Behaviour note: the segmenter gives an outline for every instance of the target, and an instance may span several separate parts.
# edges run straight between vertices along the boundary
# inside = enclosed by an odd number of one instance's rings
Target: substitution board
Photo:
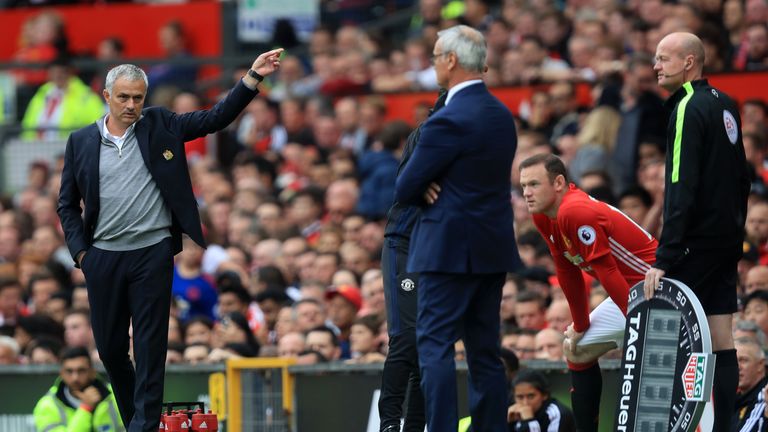
[[[618,404],[616,415],[616,430],[630,432],[691,432],[695,430],[711,392],[715,359],[712,354],[709,327],[702,307],[689,287],[677,280],[663,278],[652,299],[645,301],[642,281],[630,289],[626,329],[622,356]]]

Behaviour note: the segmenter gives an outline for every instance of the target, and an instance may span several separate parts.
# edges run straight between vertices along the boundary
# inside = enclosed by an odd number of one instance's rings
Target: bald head
[[[684,32],[675,32],[677,33],[672,33],[663,38],[658,47],[668,43],[670,49],[681,59],[685,59],[689,56],[692,56],[694,61],[694,65],[700,71],[703,69],[705,58],[704,46],[701,40],[695,34]]]
[[[665,36],[659,43],[657,47],[654,68],[657,73],[659,85],[670,91],[674,91],[685,83],[701,78],[705,59],[703,43],[696,35],[685,32],[676,32]]]
[[[705,60],[705,55],[704,46],[700,38],[693,34],[689,33],[679,33],[681,38],[680,46],[684,56],[693,55],[697,65],[703,68]]]

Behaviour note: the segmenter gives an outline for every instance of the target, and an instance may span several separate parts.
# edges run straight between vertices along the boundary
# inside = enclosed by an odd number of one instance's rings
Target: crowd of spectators
[[[168,362],[205,363],[236,357],[274,356],[296,358],[302,364],[330,361],[365,363],[383,361],[387,346],[384,292],[380,264],[384,220],[391,201],[400,152],[412,126],[426,118],[429,106],[418,106],[411,123],[387,120],[387,107],[379,92],[438,91],[429,56],[438,30],[460,22],[482,29],[489,43],[487,82],[490,86],[536,85],[531,100],[519,108],[519,145],[512,169],[511,192],[518,244],[526,269],[508,277],[502,293],[500,343],[522,360],[563,360],[563,332],[571,322],[570,311],[557,282],[548,248],[534,228],[519,190],[517,164],[533,154],[555,152],[567,163],[571,180],[597,198],[613,204],[654,235],[659,235],[663,202],[666,117],[652,64],[655,45],[667,32],[688,30],[699,34],[707,49],[706,73],[768,69],[767,0],[693,1],[689,2],[584,0],[564,2],[537,0],[443,2],[439,0],[419,0],[418,11],[403,31],[409,37],[402,46],[390,46],[380,35],[355,24],[316,28],[302,55],[287,54],[277,77],[268,83],[236,122],[220,134],[189,144],[187,155],[209,246],[205,251],[189,240],[176,258]],[[40,161],[30,165],[26,187],[0,200],[0,364],[55,363],[62,347],[86,347],[98,362],[88,317],[88,304],[83,275],[66,251],[56,211],[62,160],[52,165]],[[740,337],[753,337],[765,350],[768,319],[768,167],[766,163],[767,101],[754,99],[741,103],[744,144],[754,177],[739,278],[744,310],[734,329]],[[66,48],[59,17],[47,10],[36,17],[23,36],[30,43],[19,51],[19,60],[45,61],[98,94],[104,74],[78,78],[72,68],[55,60]],[[173,64],[149,70],[152,102],[182,113],[211,103],[195,89],[192,69],[173,70]],[[171,56],[185,56],[182,27],[171,22],[160,34]],[[123,44],[110,38],[99,46],[100,58],[118,63]],[[20,84],[38,86],[54,78],[21,69],[17,74]],[[576,84],[587,83],[593,88],[593,105],[579,106]],[[594,282],[590,299],[593,308],[608,295]]]

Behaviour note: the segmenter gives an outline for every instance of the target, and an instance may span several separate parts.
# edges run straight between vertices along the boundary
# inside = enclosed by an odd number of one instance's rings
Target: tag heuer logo
[[[407,292],[408,292],[412,291],[415,287],[415,283],[409,278],[407,278],[401,281],[401,289],[402,289]]]
[[[704,382],[707,357],[703,354],[693,353],[689,358],[682,376],[684,393],[687,400],[703,400]]]

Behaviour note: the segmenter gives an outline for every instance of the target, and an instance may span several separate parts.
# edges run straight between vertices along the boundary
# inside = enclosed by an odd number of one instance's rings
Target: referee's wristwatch
[[[260,83],[261,82],[264,80],[264,76],[263,76],[254,70],[253,69],[249,69],[247,72],[247,75],[256,80]]]

